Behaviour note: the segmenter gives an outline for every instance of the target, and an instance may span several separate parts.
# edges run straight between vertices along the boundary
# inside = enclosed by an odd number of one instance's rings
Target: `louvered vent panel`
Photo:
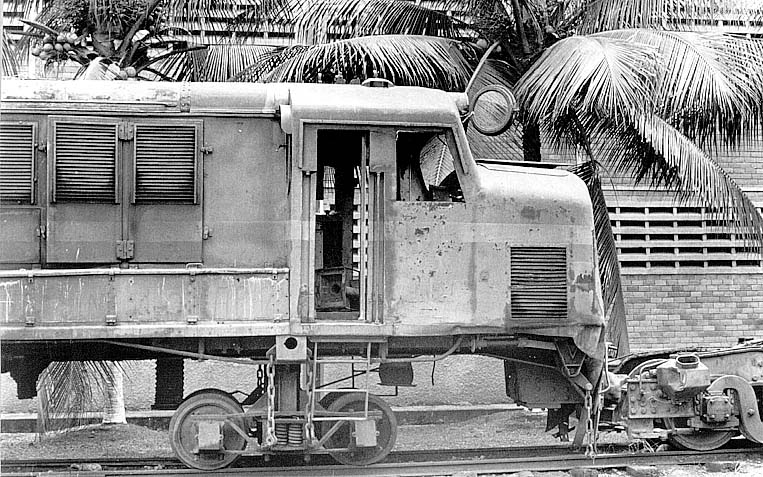
[[[136,125],[135,143],[136,155],[136,179],[135,198],[137,202],[154,201],[191,203],[195,202],[196,160],[196,127],[179,125]]]
[[[567,256],[565,248],[549,247],[513,247],[511,251],[511,305],[512,317],[518,319],[535,319],[539,320],[554,319],[565,319],[567,315]]]
[[[31,203],[33,190],[32,182],[34,155],[34,127],[30,124],[16,124],[0,123],[0,200],[7,201],[20,201],[26,203]]]
[[[55,197],[57,201],[82,201],[115,202],[115,175],[116,169],[117,135],[116,124],[86,124],[59,122],[55,124],[55,176],[56,180]]]

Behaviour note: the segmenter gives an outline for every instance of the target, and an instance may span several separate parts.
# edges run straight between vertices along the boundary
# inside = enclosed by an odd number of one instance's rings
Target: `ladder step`
[[[316,388],[313,392],[327,393],[331,392],[352,393],[364,393],[369,394],[370,392],[369,390],[357,389],[335,388]]]
[[[356,359],[315,359],[314,361],[318,364],[366,364],[370,365],[371,363],[365,359],[360,358]]]
[[[320,343],[326,342],[331,343],[337,342],[346,343],[357,343],[361,344],[374,343],[383,343],[388,341],[388,337],[384,336],[316,336],[310,337],[310,341]]]

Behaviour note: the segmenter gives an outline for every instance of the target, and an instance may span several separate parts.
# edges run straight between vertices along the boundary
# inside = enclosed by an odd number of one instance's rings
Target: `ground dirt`
[[[131,424],[123,425],[95,425],[68,432],[49,435],[40,439],[36,434],[0,434],[0,461],[12,459],[80,458],[151,457],[168,457],[172,455],[166,431],[153,430]],[[408,425],[400,427],[395,450],[403,450],[546,445],[558,443],[550,434],[543,432],[545,417],[544,413],[525,411],[508,411],[487,415],[456,423],[423,425]],[[739,462],[734,470],[711,473],[701,466],[660,467],[654,477],[688,477],[697,476],[718,477],[763,476],[763,463],[759,461]],[[521,477],[570,477],[567,472],[523,473]],[[622,434],[604,434],[601,440],[602,447],[611,442],[625,442]],[[599,475],[606,476],[623,476],[632,475],[622,471],[610,471]]]

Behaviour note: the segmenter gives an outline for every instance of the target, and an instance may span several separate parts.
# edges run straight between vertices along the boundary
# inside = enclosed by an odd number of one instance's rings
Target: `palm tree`
[[[242,43],[230,38],[217,45],[195,37],[182,26],[192,26],[204,21],[207,10],[222,11],[223,16],[227,15],[231,31],[236,30],[233,6],[225,0],[28,0],[11,0],[11,7],[27,16],[37,11],[36,19],[21,20],[29,26],[19,45],[25,51],[29,49],[49,67],[73,61],[82,65],[76,77],[111,79],[138,78],[156,80],[191,80],[224,79],[235,74],[274,48]],[[249,15],[248,31],[255,29],[254,13],[263,11],[252,1],[246,10]],[[286,0],[267,1],[269,16],[278,15],[278,3]]]
[[[81,415],[82,409],[92,409],[95,403],[105,400],[103,423],[126,423],[123,396],[122,392],[123,370],[122,365],[116,362],[96,361],[52,362],[40,375],[37,382],[38,400],[38,418],[37,429],[40,434],[55,430],[64,429],[86,424]]]

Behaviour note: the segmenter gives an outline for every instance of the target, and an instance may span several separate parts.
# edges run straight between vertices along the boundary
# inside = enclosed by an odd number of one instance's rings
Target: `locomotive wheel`
[[[735,434],[733,431],[706,431],[696,430],[691,434],[670,434],[668,437],[668,442],[675,447],[685,450],[702,451],[708,451],[717,449],[728,443]],[[664,422],[666,429],[672,430],[677,428],[676,423],[681,427],[686,427],[686,418],[681,419],[665,418]]]
[[[332,403],[340,397],[345,395],[345,393],[337,392],[330,392],[323,397],[318,403],[321,406],[325,409],[328,409]]]
[[[359,466],[373,464],[385,458],[391,451],[395,443],[397,435],[397,420],[389,405],[379,398],[369,394],[368,411],[381,411],[382,418],[376,421],[377,443],[376,447],[356,447],[352,436],[353,430],[352,421],[344,421],[340,427],[328,440],[325,445],[332,457],[342,464]],[[365,394],[355,392],[341,395],[329,405],[328,410],[332,412],[363,412],[365,408]],[[330,429],[334,423],[328,421],[324,426],[324,433]],[[349,448],[349,450],[332,451],[331,448]]]
[[[171,447],[180,460],[186,465],[201,470],[214,470],[226,467],[237,461],[240,455],[220,452],[193,452],[197,447],[197,421],[191,416],[210,415],[243,414],[243,409],[239,403],[227,393],[216,389],[204,389],[193,393],[184,400],[174,414],[170,422],[169,429]],[[223,428],[223,447],[227,450],[242,450],[246,445],[246,440],[234,429],[226,423]],[[242,429],[245,429],[244,417],[228,418]]]

